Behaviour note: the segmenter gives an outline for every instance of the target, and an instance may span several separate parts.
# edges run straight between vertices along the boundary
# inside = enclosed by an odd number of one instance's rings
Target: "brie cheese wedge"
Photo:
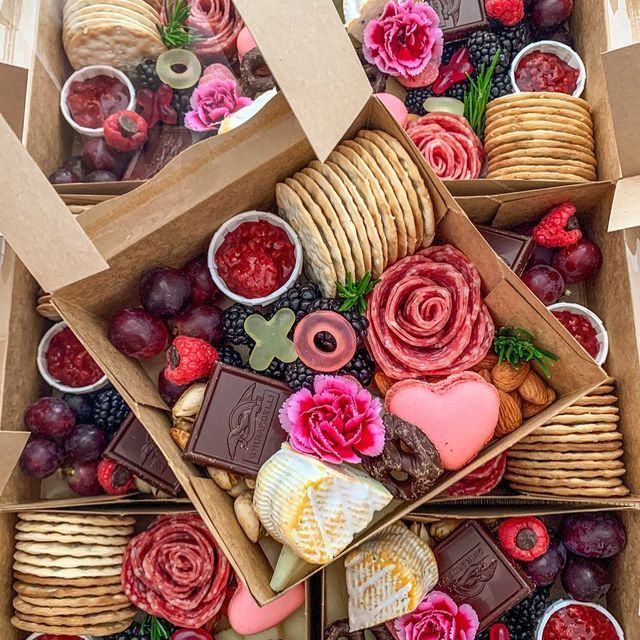
[[[344,23],[349,34],[358,41],[362,43],[365,26],[366,28],[367,23],[381,15],[388,0],[343,0],[343,7]]]

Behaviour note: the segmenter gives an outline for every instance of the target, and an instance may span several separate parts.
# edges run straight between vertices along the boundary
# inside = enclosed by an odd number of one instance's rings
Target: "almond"
[[[517,369],[508,362],[504,361],[494,366],[491,372],[491,377],[494,384],[497,388],[507,393],[518,389],[529,373],[530,369],[529,363],[521,363]]]
[[[534,416],[538,414],[555,401],[557,396],[555,391],[550,387],[546,387],[546,400],[544,404],[539,405],[528,402],[523,402],[522,411],[523,417],[526,419]]]
[[[495,433],[496,437],[502,437],[516,430],[522,423],[522,414],[518,403],[506,392],[499,390],[498,391],[500,397],[499,414],[498,422]]]
[[[547,401],[547,388],[540,376],[533,371],[530,371],[518,389],[519,395],[527,402],[538,405],[544,405]]]
[[[182,451],[184,451],[190,436],[188,432],[181,429],[175,428],[171,428],[170,433],[174,441]]]
[[[523,401],[522,397],[519,394],[517,390],[514,391],[510,392],[509,391],[510,398],[511,397],[517,402],[520,409],[522,409]]]
[[[381,396],[385,397],[387,393],[395,381],[389,378],[383,373],[381,371],[377,371],[374,375],[374,382]]]
[[[478,364],[470,369],[475,372],[479,372],[482,370],[491,370],[498,362],[498,355],[490,351]]]
[[[493,385],[493,382],[491,378],[491,374],[489,370],[485,369],[478,371],[478,374],[488,383]]]

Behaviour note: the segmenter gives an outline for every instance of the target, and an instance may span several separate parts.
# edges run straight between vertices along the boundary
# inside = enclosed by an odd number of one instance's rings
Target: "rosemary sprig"
[[[198,41],[203,39],[197,29],[184,26],[190,15],[190,5],[184,0],[163,0],[163,13],[165,17],[165,25],[160,24],[156,25],[159,34],[164,44],[170,49],[187,47],[190,43]]]
[[[143,634],[148,634],[149,640],[168,640],[171,634],[171,632],[166,622],[163,620],[147,614],[141,626],[140,631]]]
[[[362,314],[366,313],[367,305],[366,297],[373,289],[378,282],[378,280],[372,278],[371,272],[367,272],[359,281],[354,281],[352,274],[347,274],[345,285],[336,282],[338,296],[344,300],[339,311],[345,311],[357,306],[359,312]]]
[[[468,73],[469,87],[464,96],[464,116],[481,140],[484,134],[485,120],[485,112],[490,96],[492,85],[493,75],[501,52],[499,48],[494,55],[488,68],[483,63],[474,80]]]
[[[539,367],[547,378],[552,377],[548,367],[553,365],[558,359],[556,355],[538,347],[533,342],[533,336],[523,329],[514,327],[502,327],[496,334],[493,343],[494,352],[498,355],[498,364],[505,360],[515,368],[523,362],[535,361]]]

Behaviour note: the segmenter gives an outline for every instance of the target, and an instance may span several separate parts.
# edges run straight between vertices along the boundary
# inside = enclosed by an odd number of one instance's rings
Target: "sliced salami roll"
[[[241,17],[230,0],[189,0],[191,12],[185,26],[196,29],[204,38],[204,40],[195,42],[192,48],[197,55],[207,61],[214,61],[221,62],[221,54],[229,60],[234,59],[236,52],[236,42],[239,34],[244,25]]]

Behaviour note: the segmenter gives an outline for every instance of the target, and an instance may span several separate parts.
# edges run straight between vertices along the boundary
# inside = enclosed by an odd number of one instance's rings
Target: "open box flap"
[[[107,269],[108,265],[23,146],[5,119],[0,116],[0,143],[5,158],[10,158],[0,173],[0,206],[4,213],[0,219],[0,231],[45,291],[52,291],[71,283]]]
[[[622,230],[640,226],[640,208],[638,204],[640,201],[640,175],[624,178],[617,182],[608,229],[610,232]]]
[[[2,494],[17,464],[30,435],[29,431],[0,431],[0,449],[2,452],[2,465],[0,465],[0,494]]]
[[[285,97],[301,125],[319,160],[324,161],[340,140],[365,105],[372,91],[369,83],[333,3],[328,0],[273,0],[264,3],[253,0],[234,0],[235,5],[241,14]]]

